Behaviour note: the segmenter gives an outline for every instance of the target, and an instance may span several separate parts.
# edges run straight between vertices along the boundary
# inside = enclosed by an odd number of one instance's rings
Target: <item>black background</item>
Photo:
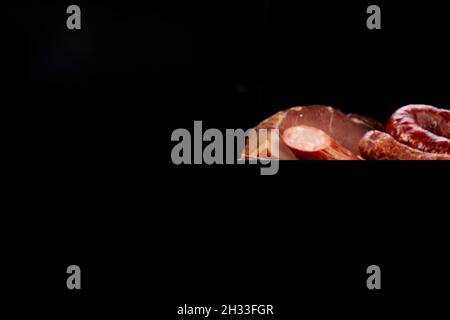
[[[56,316],[72,316],[118,314],[130,317],[141,314],[176,319],[176,306],[187,304],[203,305],[273,303],[279,318],[342,315],[353,318],[374,318],[438,312],[444,307],[447,265],[445,257],[448,239],[445,223],[448,163],[336,162],[281,163],[278,176],[261,177],[257,166],[175,166],[170,163],[171,132],[178,127],[192,128],[194,120],[202,120],[205,128],[249,128],[276,111],[295,105],[324,104],[373,117],[385,122],[392,112],[406,103],[425,103],[448,108],[450,102],[445,75],[449,73],[446,17],[443,2],[376,1],[382,9],[382,30],[371,31],[366,28],[366,8],[373,2],[355,1],[227,1],[165,2],[152,5],[135,2],[78,1],[82,11],[82,31],[68,31],[65,25],[67,1],[8,5],[5,15],[4,101],[0,117],[4,167],[5,233],[7,284],[11,284],[11,300],[31,307],[16,309],[22,312],[43,312]],[[77,293],[65,289],[65,268],[72,263],[81,265],[83,289]],[[365,268],[374,263],[382,268],[382,291],[367,291]]]

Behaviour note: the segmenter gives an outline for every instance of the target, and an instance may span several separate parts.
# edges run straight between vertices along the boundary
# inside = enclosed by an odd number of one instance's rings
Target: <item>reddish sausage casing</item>
[[[440,109],[426,105],[408,105],[399,109],[392,115],[387,124],[387,132],[400,142],[416,149],[426,152],[445,154],[450,154],[450,110]]]
[[[397,141],[389,134],[374,130],[366,133],[360,141],[359,145],[361,154],[366,160],[450,160],[450,155],[425,152],[408,146]]]

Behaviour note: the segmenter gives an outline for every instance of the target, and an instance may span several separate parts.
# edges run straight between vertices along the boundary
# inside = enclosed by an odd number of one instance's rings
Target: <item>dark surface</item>
[[[205,128],[248,128],[281,109],[294,105],[329,104],[344,110],[371,116],[384,122],[397,107],[410,103],[425,103],[448,108],[450,104],[447,82],[443,76],[448,73],[447,27],[444,6],[438,1],[414,4],[406,1],[382,2],[382,30],[373,32],[365,28],[367,2],[306,2],[166,2],[162,5],[81,1],[83,30],[72,33],[65,28],[65,3],[47,2],[9,6],[4,21],[11,27],[5,39],[5,103],[1,110],[1,143],[4,151],[5,227],[7,282],[13,289],[9,297],[23,307],[19,311],[43,312],[56,317],[94,315],[157,315],[162,319],[175,318],[176,305],[190,304],[260,303],[275,304],[281,320],[313,314],[317,317],[342,316],[359,319],[434,313],[442,309],[448,264],[445,260],[448,233],[445,229],[447,163],[313,162],[282,163],[278,176],[261,178],[257,166],[175,166],[170,163],[170,133],[177,127],[191,128],[194,120],[203,120]],[[81,264],[84,287],[80,293],[65,290],[65,268],[71,263]],[[365,268],[374,263],[382,268],[382,292],[369,292],[365,287]]]
[[[425,103],[448,108],[448,93],[442,76],[448,72],[448,49],[443,40],[448,30],[445,18],[445,11],[436,4],[425,6],[421,3],[381,3],[383,30],[369,31],[365,25],[367,4],[363,2],[341,4],[324,1],[304,2],[283,2],[211,4],[206,1],[186,4],[170,2],[163,5],[83,3],[83,30],[76,32],[67,31],[65,24],[65,3],[47,2],[17,8],[8,15],[15,25],[8,37],[14,43],[8,51],[14,67],[11,72],[17,81],[26,82],[27,95],[16,93],[22,111],[12,111],[2,130],[16,129],[20,134],[3,135],[4,142],[29,144],[32,150],[55,151],[89,151],[107,148],[125,148],[134,141],[146,142],[150,135],[143,127],[171,128],[188,127],[194,119],[201,119],[212,127],[250,127],[269,115],[283,108],[296,105],[321,104],[332,105],[346,112],[363,113],[384,122],[394,110],[407,103]],[[25,68],[21,49],[25,43],[27,51]],[[27,74],[18,77],[16,67]]]

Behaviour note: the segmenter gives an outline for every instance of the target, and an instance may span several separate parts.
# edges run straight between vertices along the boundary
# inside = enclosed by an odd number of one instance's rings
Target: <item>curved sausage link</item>
[[[426,152],[441,154],[450,154],[450,110],[439,109],[432,106],[424,105],[408,105],[399,109],[392,115],[387,124],[387,132],[400,142],[416,149]]]
[[[410,147],[395,140],[392,136],[386,133],[374,130],[366,133],[360,141],[359,146],[361,154],[366,160],[450,160],[450,155],[426,152]]]

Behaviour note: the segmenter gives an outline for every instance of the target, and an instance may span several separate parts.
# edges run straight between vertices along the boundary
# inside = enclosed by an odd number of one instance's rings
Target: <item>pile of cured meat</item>
[[[432,106],[422,105],[408,105],[397,110],[388,121],[386,127],[381,123],[371,118],[354,114],[346,114],[329,106],[313,105],[314,106],[295,107],[277,113],[259,124],[255,129],[255,133],[266,133],[249,135],[242,155],[244,159],[266,158],[284,160],[430,160],[450,160],[450,110],[436,108]],[[260,129],[279,129],[274,132]]]

